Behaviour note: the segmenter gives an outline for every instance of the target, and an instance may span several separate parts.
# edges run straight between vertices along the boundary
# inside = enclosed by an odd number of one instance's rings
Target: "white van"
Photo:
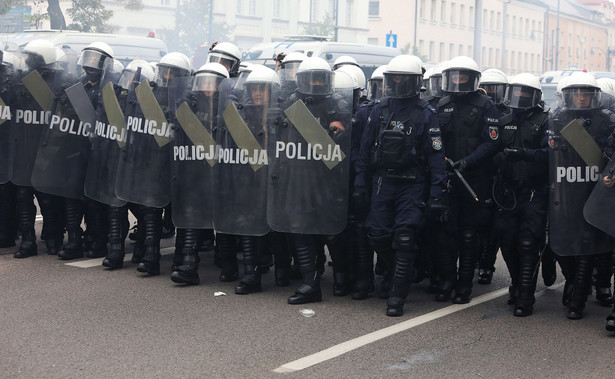
[[[380,46],[355,44],[351,43],[331,42],[321,37],[307,36],[293,36],[282,42],[261,43],[254,46],[242,54],[242,61],[258,64],[263,64],[271,68],[275,68],[275,62],[273,59],[278,53],[283,52],[286,54],[296,51],[304,53],[309,57],[320,57],[326,60],[332,66],[336,59],[341,56],[346,55],[353,57],[364,72],[367,79],[371,77],[372,72],[381,65],[387,64],[392,58],[401,54],[400,49]]]
[[[33,39],[46,39],[50,41],[57,47],[63,48],[70,47],[76,54],[80,54],[81,50],[93,42],[104,42],[111,46],[114,52],[115,57],[125,65],[135,59],[142,59],[148,61],[159,61],[161,57],[167,53],[167,47],[165,42],[159,39],[154,38],[126,35],[95,33],[87,33],[65,30],[61,31],[57,30],[35,30],[31,31],[26,31],[10,35],[2,39],[2,47],[7,47],[8,50],[15,50],[20,49]]]

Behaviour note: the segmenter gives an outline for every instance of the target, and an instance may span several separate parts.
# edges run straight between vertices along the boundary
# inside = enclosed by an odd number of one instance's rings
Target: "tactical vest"
[[[500,118],[501,128],[501,137],[504,148],[518,148],[537,149],[541,148],[541,142],[545,135],[548,124],[548,113],[541,111],[536,111],[528,117],[515,117],[512,112]],[[546,180],[548,176],[548,163],[541,164],[524,160],[519,160],[515,161],[507,160],[501,172],[506,182],[519,186],[529,183],[538,184],[546,184]]]
[[[485,113],[485,107],[491,99],[487,96],[476,93],[463,96],[454,101],[450,96],[443,97],[438,104],[438,120],[442,134],[443,142],[447,157],[454,161],[461,159],[472,153],[482,142],[481,135]]]
[[[419,100],[413,107],[409,115],[401,119],[390,111],[390,98],[385,98],[380,101],[379,132],[373,153],[373,163],[382,175],[393,178],[415,181],[425,170],[423,147],[419,138],[424,131],[419,131],[415,122],[420,119],[428,103]]]

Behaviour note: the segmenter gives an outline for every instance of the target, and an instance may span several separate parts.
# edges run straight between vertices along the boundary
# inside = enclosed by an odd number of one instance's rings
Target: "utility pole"
[[[556,71],[558,70],[559,58],[559,46],[560,24],[560,0],[558,0],[557,11],[556,26],[555,47],[556,51],[555,52],[555,57],[554,70]]]
[[[506,44],[508,25],[507,9],[510,2],[510,0],[503,0],[503,12],[502,10],[503,18],[502,40],[502,44],[501,51],[502,52],[501,59],[501,70],[506,72],[506,57],[507,59],[506,50]]]
[[[415,0],[414,27],[414,32],[413,49],[417,49],[418,52],[417,43],[417,34],[418,14],[418,0]]]
[[[474,58],[480,69],[481,65],[481,61],[482,49],[481,45],[482,23],[482,0],[475,0],[475,14],[474,37]]]
[[[335,18],[334,37],[334,41],[337,42],[338,42],[338,36],[339,22],[338,24],[339,16],[339,0],[335,0],[335,7],[334,14]]]
[[[208,29],[208,43],[211,47],[212,41],[212,34],[213,14],[213,0],[210,0],[209,3],[209,10]]]

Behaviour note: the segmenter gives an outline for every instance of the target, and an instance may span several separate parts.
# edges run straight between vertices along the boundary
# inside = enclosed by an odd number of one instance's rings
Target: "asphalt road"
[[[561,274],[553,287],[545,288],[540,278],[535,313],[529,318],[516,318],[506,303],[507,273],[500,256],[493,284],[485,286],[476,285],[472,303],[463,306],[433,302],[425,281],[412,287],[403,318],[385,317],[385,301],[372,297],[364,301],[333,297],[331,271],[328,267],[322,282],[324,294],[323,302],[301,306],[286,305],[286,299],[295,288],[274,288],[272,273],[263,276],[263,293],[239,296],[234,294],[235,283],[220,283],[211,253],[202,253],[201,286],[184,287],[170,282],[171,255],[163,255],[161,276],[145,277],[128,262],[122,270],[108,271],[94,261],[66,262],[45,254],[43,242],[39,242],[39,256],[19,260],[12,257],[13,248],[0,250],[0,377],[12,378],[193,377],[203,378],[308,377],[422,377],[499,377],[508,378],[543,377],[548,378],[615,377],[614,336],[604,330],[605,318],[611,309],[601,307],[590,297],[584,319],[576,321],[566,320],[566,310],[561,305]],[[173,241],[165,239],[163,253],[171,254]],[[312,309],[316,314],[309,318],[302,316],[299,309]],[[213,296],[216,291],[223,291],[227,296]]]

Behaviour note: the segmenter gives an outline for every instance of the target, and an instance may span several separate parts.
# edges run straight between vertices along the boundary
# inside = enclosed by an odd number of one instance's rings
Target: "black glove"
[[[216,41],[212,42],[209,48],[209,51],[212,51],[218,43],[217,39]]]
[[[454,162],[453,161],[451,165],[453,169],[457,169],[460,173],[463,172],[467,165],[467,164],[464,158],[463,158],[459,160]]]
[[[505,162],[506,156],[504,152],[499,152],[493,157],[492,162],[493,166],[496,168],[501,168],[503,167]]]
[[[366,217],[369,210],[369,194],[367,186],[356,186],[352,194],[352,207],[355,212],[358,216],[362,217]]]
[[[448,204],[446,196],[431,196],[427,203],[427,218],[432,221],[437,222],[443,223],[448,221],[449,215],[449,211]]]
[[[606,145],[604,153],[608,158],[612,158],[611,157],[615,151],[615,135],[611,134],[607,137],[606,144]]]
[[[274,56],[274,61],[279,62],[281,63],[286,56],[287,55],[283,52],[280,52]]]
[[[513,161],[516,161],[528,159],[529,157],[528,149],[526,148],[514,147],[512,148],[508,148],[504,149],[504,152],[507,157]]]

